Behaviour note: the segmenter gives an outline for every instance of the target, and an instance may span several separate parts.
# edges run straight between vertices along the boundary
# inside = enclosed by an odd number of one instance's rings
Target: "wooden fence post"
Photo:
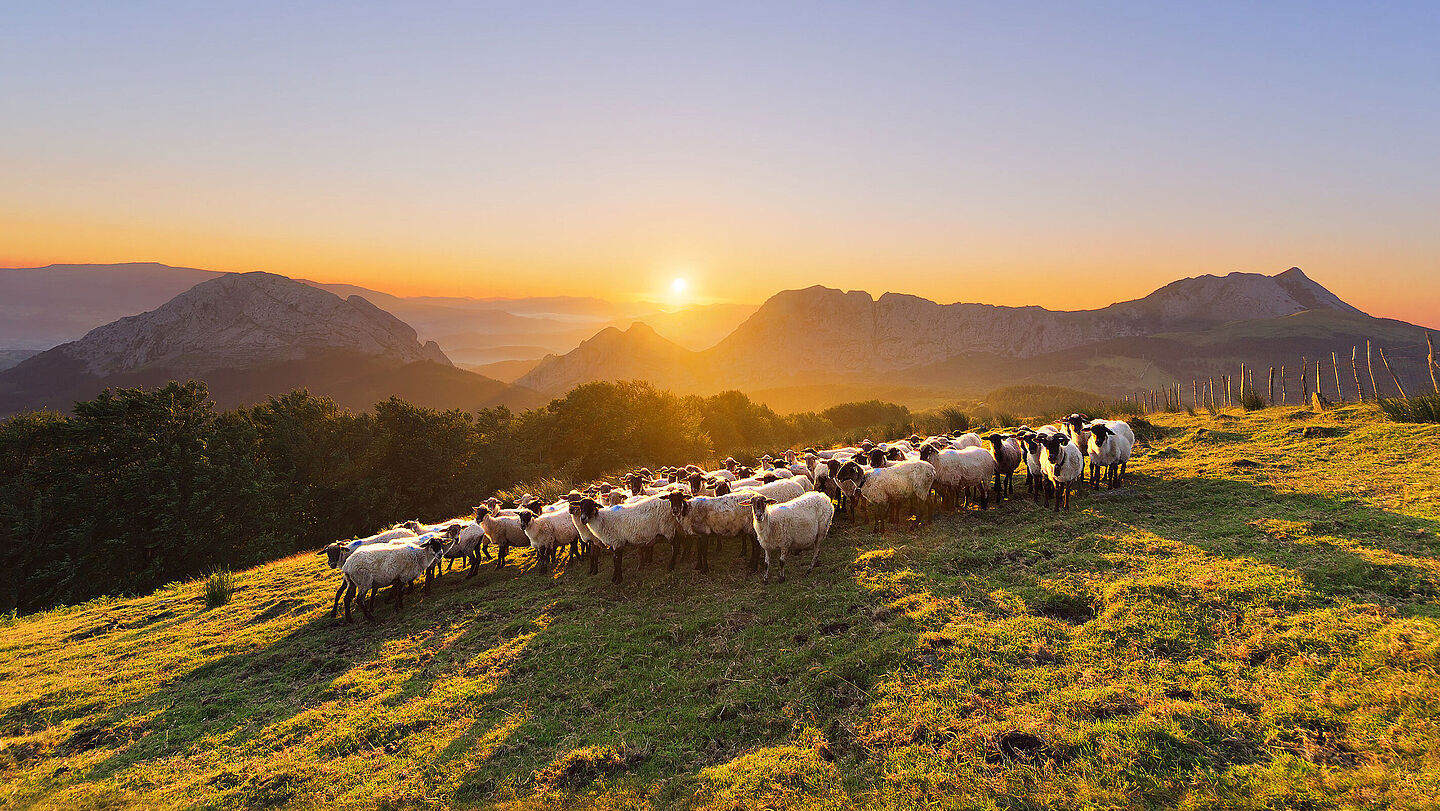
[[[1338,364],[1338,353],[1332,350],[1332,362],[1334,373],[1336,389],[1336,402],[1344,402],[1343,390],[1341,384],[1340,368]]]
[[[1268,404],[1272,406],[1275,405],[1275,386],[1276,370],[1274,366],[1270,366],[1269,371],[1268,400]]]
[[[1322,363],[1322,359],[1317,359],[1315,370],[1315,395],[1323,397],[1321,382]]]
[[[1381,399],[1378,387],[1376,383],[1373,367],[1373,361],[1371,345],[1371,341],[1367,339],[1366,343],[1367,349],[1367,366],[1368,372],[1372,386],[1372,392],[1377,401]]]
[[[1365,402],[1364,392],[1360,376],[1358,372],[1358,363],[1357,359],[1358,351],[1358,346],[1352,346],[1352,354],[1351,363],[1354,380],[1357,390],[1357,400],[1361,403]]]
[[[1432,381],[1432,386],[1436,394],[1440,394],[1440,382],[1437,382],[1437,377],[1436,373],[1437,365],[1432,337],[1428,330],[1426,333],[1428,356],[1427,355],[1430,376]]]
[[[1400,381],[1391,368],[1382,346],[1379,351],[1383,364],[1400,394],[1401,398],[1408,399],[1408,395]]]
[[[1281,392],[1280,399],[1281,404],[1286,404],[1288,400],[1287,396],[1285,378],[1285,366],[1282,364],[1279,371]]]
[[[1308,372],[1309,373],[1308,360],[1302,355],[1302,370],[1301,374],[1302,396],[1302,404],[1309,404],[1310,400]]]

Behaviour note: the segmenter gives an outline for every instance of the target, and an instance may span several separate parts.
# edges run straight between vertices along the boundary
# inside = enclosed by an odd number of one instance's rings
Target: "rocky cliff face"
[[[162,366],[176,375],[198,375],[215,369],[244,368],[262,363],[301,360],[315,353],[337,349],[404,363],[427,359],[449,367],[450,361],[434,342],[420,344],[413,328],[357,295],[344,300],[333,294],[278,275],[258,272],[226,275],[199,284],[152,311],[114,321],[44,354],[57,353],[77,361],[86,373],[98,377]]]

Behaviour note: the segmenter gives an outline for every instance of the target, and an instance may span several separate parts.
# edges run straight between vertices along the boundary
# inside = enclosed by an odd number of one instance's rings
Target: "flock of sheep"
[[[742,555],[749,548],[751,572],[758,570],[763,551],[766,583],[777,561],[779,581],[784,582],[786,561],[795,552],[810,551],[807,573],[814,569],[837,508],[854,521],[858,512],[874,520],[876,531],[908,514],[923,522],[931,516],[938,495],[944,510],[975,501],[984,510],[993,494],[997,503],[1013,493],[1013,477],[1022,464],[1033,500],[1068,509],[1071,491],[1084,480],[1087,457],[1092,487],[1117,485],[1124,474],[1136,438],[1128,423],[1073,414],[1053,425],[1000,432],[921,437],[828,450],[785,451],[781,458],[761,457],[758,471],[728,458],[721,469],[707,471],[695,466],[662,469],[658,476],[646,468],[623,477],[623,488],[602,482],[571,493],[549,505],[527,496],[513,509],[504,509],[495,497],[475,508],[475,517],[424,525],[412,520],[370,537],[332,543],[318,553],[343,574],[330,614],[335,617],[343,596],[346,621],[350,621],[353,601],[371,621],[376,591],[392,585],[397,611],[403,608],[403,592],[423,575],[427,591],[433,578],[461,559],[474,577],[483,558],[503,567],[510,548],[524,545],[534,550],[540,571],[548,571],[563,549],[570,556],[587,555],[590,575],[597,573],[601,550],[613,552],[613,582],[620,583],[625,550],[637,546],[646,564],[652,561],[656,540],[670,542],[670,570],[693,540],[697,570],[707,571],[709,546],[726,538],[740,538]]]

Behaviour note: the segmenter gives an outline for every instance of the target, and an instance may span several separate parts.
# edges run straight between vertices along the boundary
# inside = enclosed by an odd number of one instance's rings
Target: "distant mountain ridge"
[[[496,381],[455,368],[435,342],[420,343],[412,327],[358,295],[343,299],[326,291],[272,273],[224,274],[198,284],[154,310],[120,319],[92,330],[82,338],[35,355],[0,373],[0,414],[43,406],[66,408],[75,400],[89,398],[107,386],[158,385],[170,380],[201,379],[210,384],[213,397],[224,406],[252,402],[299,387],[307,387],[354,407],[367,408],[392,394],[407,395],[418,402],[469,408],[498,403],[530,404],[535,398]]]
[[[1369,317],[1305,275],[1298,267],[1272,276],[1242,272],[1177,280],[1142,298],[1092,310],[1055,311],[1035,306],[1013,307],[966,303],[942,304],[914,295],[887,293],[876,299],[864,291],[843,291],[821,286],[778,292],[714,348],[690,353],[650,332],[601,334],[567,355],[548,356],[516,383],[550,394],[587,381],[641,378],[678,391],[708,392],[727,388],[749,389],[875,381],[878,375],[911,383],[971,387],[983,391],[1010,382],[1051,382],[1055,375],[1065,375],[1067,385],[1099,391],[1125,391],[1128,360],[1122,358],[1118,369],[1095,375],[1074,358],[1086,347],[1117,346],[1116,341],[1182,333],[1187,341],[1201,342],[1206,333],[1236,322],[1270,323],[1278,337],[1309,327],[1310,321],[1284,322],[1300,313],[1331,313],[1344,328],[1327,334],[1352,336],[1388,324],[1401,324],[1407,345],[1424,338],[1418,327]],[[1322,339],[1312,335],[1284,344],[1291,347],[1318,346]],[[1243,357],[1246,348],[1224,343],[1228,356]]]

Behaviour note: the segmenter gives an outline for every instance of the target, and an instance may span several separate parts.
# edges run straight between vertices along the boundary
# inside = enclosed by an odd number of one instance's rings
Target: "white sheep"
[[[753,495],[750,500],[753,528],[760,547],[764,552],[766,568],[763,582],[769,583],[773,554],[779,553],[779,582],[785,582],[785,564],[790,552],[813,548],[812,558],[806,572],[811,573],[817,564],[821,543],[828,533],[834,514],[834,506],[828,497],[820,493],[810,492],[790,501],[779,503],[765,496]]]
[[[612,582],[621,583],[623,555],[626,546],[639,546],[647,551],[646,563],[653,557],[653,545],[660,537],[672,542],[680,527],[670,503],[667,499],[655,496],[620,505],[603,507],[593,499],[586,498],[576,503],[575,509],[596,539],[615,553]],[[596,561],[592,556],[591,573],[595,573]]]
[[[859,495],[865,504],[887,508],[892,522],[899,522],[902,507],[908,506],[919,522],[923,522],[928,515],[931,502],[930,493],[936,474],[935,468],[927,461],[915,460],[894,463],[873,469],[866,474],[859,488]],[[885,517],[883,513],[877,517],[876,532],[882,532]],[[922,506],[927,514],[922,518]]]
[[[963,449],[969,447],[981,447],[983,443],[979,435],[973,432],[967,432],[951,441],[951,447],[955,449]]]
[[[1039,439],[1041,447],[1041,466],[1050,490],[1054,494],[1056,512],[1063,506],[1068,509],[1072,483],[1081,478],[1083,474],[1083,457],[1078,446],[1066,435],[1061,433],[1043,435]],[[1047,504],[1051,493],[1047,491],[1046,498]]]
[[[933,466],[935,488],[941,495],[943,508],[954,509],[960,506],[962,494],[967,499],[973,495],[978,501],[982,510],[988,506],[988,486],[995,473],[995,461],[989,452],[978,446],[968,446],[961,449],[936,447],[929,444],[922,449],[922,459]]]
[[[426,581],[425,590],[429,592],[431,580],[430,572],[443,546],[443,539],[437,535],[418,545],[401,541],[366,545],[354,551],[341,567],[346,590],[344,595],[345,619],[351,621],[351,602],[357,601],[367,620],[374,621],[373,604],[375,592],[386,585],[393,585],[397,614],[403,607],[404,586],[424,574]]]
[[[529,546],[529,539],[522,527],[518,515],[510,512],[500,512],[487,505],[483,504],[476,507],[476,520],[482,528],[487,539],[497,544],[496,569],[502,568],[505,564],[509,549],[514,547]]]
[[[557,549],[567,545],[571,545],[572,553],[579,539],[579,532],[568,511],[568,502],[565,510],[551,509],[543,511],[538,514],[528,509],[520,511],[518,515],[522,530],[530,541],[531,549],[535,550],[540,572],[546,572],[554,565]]]
[[[1111,425],[1126,425],[1122,422],[1108,423],[1098,421],[1090,426],[1091,434],[1090,446],[1088,454],[1091,472],[1090,476],[1092,487],[1098,489],[1102,473],[1106,483],[1113,487],[1119,483],[1131,454],[1133,444],[1132,440],[1118,430],[1111,428]]]

